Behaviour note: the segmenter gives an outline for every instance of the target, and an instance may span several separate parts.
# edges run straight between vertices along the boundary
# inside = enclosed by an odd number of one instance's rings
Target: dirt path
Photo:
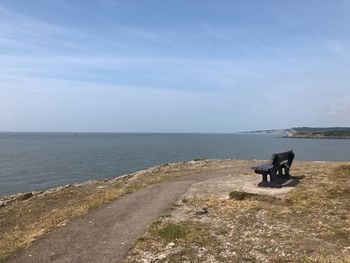
[[[6,262],[31,262],[35,263],[44,262],[109,262],[121,262],[125,257],[137,239],[144,234],[149,224],[156,220],[166,208],[168,208],[175,201],[193,184],[214,178],[226,176],[229,174],[241,174],[250,171],[249,167],[242,169],[242,167],[238,167],[212,172],[203,173],[180,177],[170,181],[150,186],[127,195],[103,207],[96,210],[81,218],[69,222],[64,226],[48,234],[25,250],[20,252]]]

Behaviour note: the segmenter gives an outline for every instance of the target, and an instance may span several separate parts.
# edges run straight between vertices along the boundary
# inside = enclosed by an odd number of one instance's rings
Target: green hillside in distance
[[[270,134],[281,135],[285,138],[317,138],[321,139],[325,138],[332,139],[350,139],[350,127],[295,127],[288,129],[282,129],[260,130],[246,132],[242,132],[248,134]]]
[[[294,127],[290,130],[293,130],[297,132],[350,132],[350,127]]]
[[[320,127],[312,128],[314,127],[295,127],[297,128],[292,128],[285,137],[290,138],[316,138],[323,139],[321,138],[338,139],[350,139],[350,127],[328,127],[324,128]]]

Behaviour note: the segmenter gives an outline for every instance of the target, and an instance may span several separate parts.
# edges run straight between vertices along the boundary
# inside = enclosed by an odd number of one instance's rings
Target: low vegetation
[[[229,193],[229,197],[230,199],[243,200],[248,198],[252,196],[255,196],[255,194],[248,193],[239,191],[233,191]]]
[[[141,238],[126,260],[127,263],[136,262],[350,262],[350,164],[332,163],[301,162],[296,164],[292,170],[293,175],[305,177],[295,190],[290,193],[283,199],[252,194],[236,191],[231,192],[226,200],[211,197],[198,199],[192,198],[181,199],[169,211],[150,227],[149,231]],[[173,231],[167,231],[165,236],[163,231],[168,228],[185,229],[181,231],[177,231],[185,234],[172,235]],[[207,213],[198,213],[198,209],[206,206]]]
[[[288,135],[288,137],[301,138],[340,138],[349,139],[350,137],[350,131],[297,131]]]
[[[202,157],[194,159],[194,161],[201,161],[208,160],[208,158],[206,157]]]
[[[166,240],[170,240],[170,241],[185,237],[188,234],[189,230],[187,226],[186,225],[170,223],[160,228],[158,232],[159,236]]]
[[[69,185],[44,192],[35,194],[28,199],[22,200],[21,196],[4,206],[0,207],[0,261],[5,259],[17,251],[31,244],[34,240],[55,228],[65,225],[67,221],[82,215],[124,195],[129,194],[148,185],[157,183],[181,176],[200,172],[231,167],[235,165],[235,161],[206,160],[205,161],[187,162],[171,164],[167,164],[152,168],[121,178],[97,181],[93,181],[81,184]],[[10,198],[2,198],[3,202]]]

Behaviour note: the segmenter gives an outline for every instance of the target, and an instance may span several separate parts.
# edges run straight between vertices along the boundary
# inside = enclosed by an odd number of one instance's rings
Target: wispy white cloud
[[[151,123],[156,124],[160,119],[174,128],[167,119],[168,115],[181,122],[183,127],[206,127],[205,122],[209,120],[218,127],[228,120],[246,125],[245,116],[250,116],[261,129],[263,124],[257,116],[268,115],[280,108],[291,113],[286,117],[283,111],[277,113],[277,119],[296,124],[298,120],[324,120],[343,115],[350,108],[340,98],[348,98],[350,37],[345,34],[328,34],[319,28],[311,31],[304,18],[288,23],[290,15],[289,10],[276,9],[273,13],[278,18],[261,17],[257,18],[248,14],[242,19],[222,19],[218,16],[213,19],[198,14],[202,10],[192,11],[191,16],[171,17],[168,21],[163,9],[158,10],[158,24],[145,15],[142,8],[132,10],[133,17],[121,19],[123,14],[113,15],[115,11],[122,12],[137,2],[132,3],[109,0],[92,1],[81,7],[74,2],[54,0],[55,5],[76,15],[85,22],[77,21],[70,17],[70,22],[64,21],[64,11],[60,19],[46,19],[33,13],[0,6],[0,63],[5,66],[0,67],[0,116],[20,116],[20,110],[16,110],[16,104],[35,115],[48,109],[52,118],[59,112],[63,112],[60,116],[62,122],[80,106],[86,110],[84,125],[88,125],[88,114],[96,114],[88,108],[93,106],[100,115],[114,116],[127,127],[127,120],[119,116],[124,111],[140,121],[147,118],[146,113],[150,116],[160,114],[159,119],[148,117]],[[198,109],[204,110],[206,116],[191,124],[192,118],[185,114],[191,112],[202,114]],[[61,105],[66,98],[71,98],[69,110],[65,110]],[[142,114],[138,112],[140,108],[146,109]],[[17,114],[8,114],[9,109]],[[245,115],[239,114],[244,109]],[[340,124],[341,118],[336,118]],[[233,123],[227,130],[232,129]]]

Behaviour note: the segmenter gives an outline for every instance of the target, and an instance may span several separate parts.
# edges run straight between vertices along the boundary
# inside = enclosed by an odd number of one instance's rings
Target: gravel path
[[[167,182],[153,185],[124,196],[114,201],[103,207],[91,212],[85,216],[69,222],[64,226],[57,229],[51,232],[36,242],[28,248],[20,252],[6,262],[31,262],[35,263],[46,262],[97,262],[101,263],[106,262],[121,262],[125,257],[137,239],[144,234],[150,224],[158,218],[165,209],[171,206],[192,184],[215,178],[226,176],[229,174],[240,174],[250,171],[249,166],[243,169],[241,167],[227,169],[179,177]]]

